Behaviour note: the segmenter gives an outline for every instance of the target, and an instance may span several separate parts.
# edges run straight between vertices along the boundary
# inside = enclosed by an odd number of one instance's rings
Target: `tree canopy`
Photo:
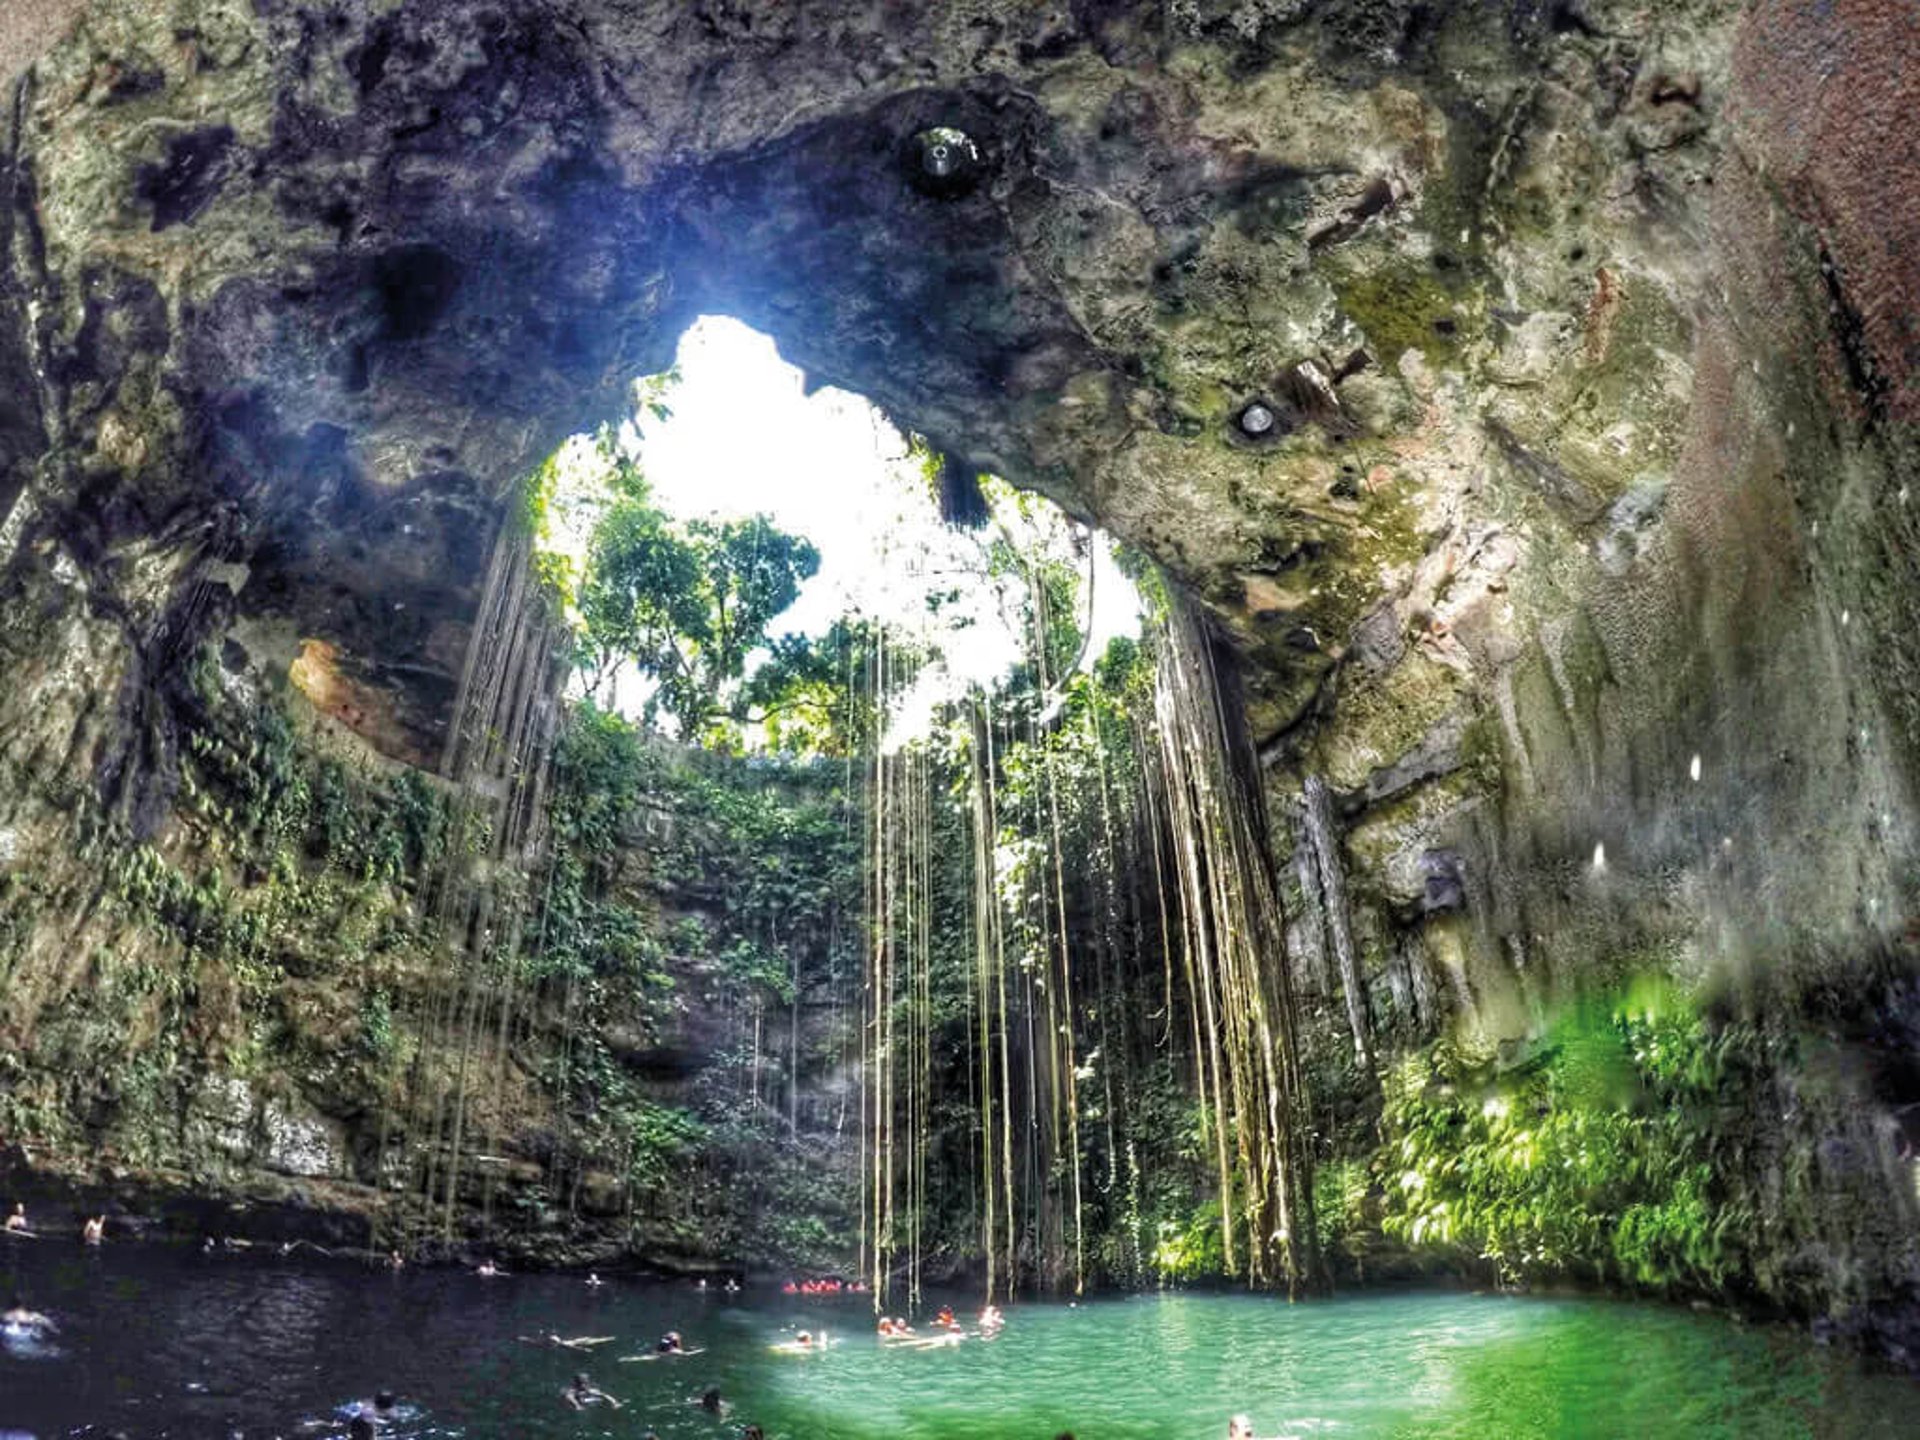
[[[594,528],[576,598],[582,625],[580,660],[595,694],[608,687],[625,664],[656,683],[646,707],[650,722],[663,711],[672,717],[680,737],[693,743],[713,739],[717,727],[747,719],[741,684],[752,652],[766,643],[768,626],[797,599],[801,585],[819,570],[819,554],[809,541],[782,531],[764,514],[736,520],[693,520],[678,524],[652,503],[642,478],[628,465],[615,499]]]

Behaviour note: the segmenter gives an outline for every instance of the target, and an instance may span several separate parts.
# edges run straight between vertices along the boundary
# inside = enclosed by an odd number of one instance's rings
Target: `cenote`
[[[1920,150],[1920,27],[1896,0],[1123,0],[1038,6],[1014,0],[39,0],[0,12],[0,1299],[0,1437],[361,1435],[342,1406],[390,1385],[410,1402],[399,1435],[1219,1437],[1244,1412],[1255,1436],[1892,1434],[1920,1391]],[[882,1346],[884,1316],[928,1330],[942,1306],[1009,1314],[997,1337]],[[701,1355],[621,1364],[673,1329]],[[626,1408],[562,1398],[580,1370]],[[841,1341],[821,1354],[778,1351],[802,1326]]]

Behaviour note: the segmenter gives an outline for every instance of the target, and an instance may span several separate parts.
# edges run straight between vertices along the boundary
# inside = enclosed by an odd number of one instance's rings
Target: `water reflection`
[[[390,1386],[414,1410],[382,1434],[398,1438],[635,1436],[652,1427],[664,1440],[733,1440],[744,1423],[762,1424],[770,1440],[1040,1440],[1065,1430],[1106,1440],[1220,1440],[1229,1414],[1248,1411],[1260,1436],[1446,1437],[1683,1434],[1694,1437],[1907,1435],[1919,1393],[1906,1382],[1871,1376],[1785,1332],[1754,1330],[1664,1307],[1447,1295],[1377,1296],[1298,1306],[1253,1296],[1183,1296],[1012,1308],[1004,1335],[934,1350],[879,1346],[858,1297],[816,1300],[616,1283],[595,1292],[573,1279],[522,1276],[489,1284],[459,1273],[369,1271],[319,1260],[193,1255],[122,1245],[84,1263],[47,1255],[18,1262],[12,1283],[62,1322],[54,1351],[0,1350],[0,1423],[49,1440],[116,1426],[137,1437],[344,1435],[347,1404]],[[577,1371],[627,1403],[623,1411],[569,1409],[560,1392]],[[671,1328],[704,1352],[665,1362],[620,1363]],[[780,1355],[770,1347],[799,1328],[829,1331],[843,1342],[818,1355]],[[616,1337],[582,1349],[524,1344],[522,1335]],[[735,1407],[723,1424],[691,1402],[714,1385]]]

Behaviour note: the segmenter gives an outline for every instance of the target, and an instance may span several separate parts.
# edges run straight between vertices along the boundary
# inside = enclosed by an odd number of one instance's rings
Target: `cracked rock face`
[[[378,5],[260,0],[92,0],[12,89],[0,206],[0,824],[78,786],[154,829],[171,804],[171,699],[187,656],[225,634],[391,758],[430,764],[439,752],[490,548],[513,486],[559,439],[616,410],[700,312],[728,312],[765,331],[814,378],[865,394],[949,453],[1042,491],[1149,553],[1205,604],[1240,671],[1278,809],[1314,774],[1335,794],[1371,959],[1495,1031],[1519,1025],[1548,988],[1658,958],[1687,974],[1827,973],[1911,953],[1920,933],[1913,784],[1920,778],[1920,502],[1912,501],[1920,401],[1920,41],[1906,0],[1504,0],[1203,0],[1107,5],[398,0]]]

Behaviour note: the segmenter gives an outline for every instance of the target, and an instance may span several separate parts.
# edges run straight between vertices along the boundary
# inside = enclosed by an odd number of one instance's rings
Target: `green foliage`
[[[1181,1282],[1216,1277],[1224,1274],[1226,1269],[1220,1208],[1217,1200],[1210,1200],[1196,1209],[1184,1223],[1171,1219],[1159,1221],[1156,1231],[1152,1259],[1153,1266],[1163,1282]]]
[[[1625,1282],[1657,1290],[1718,1288],[1751,1265],[1748,1242],[1755,1212],[1725,1181],[1724,1157],[1739,1141],[1744,1111],[1727,1105],[1727,1095],[1750,1096],[1758,1083],[1760,1036],[1742,1024],[1711,1028],[1685,1004],[1579,1009],[1561,1022],[1529,1064],[1501,1073],[1469,1062],[1444,1043],[1401,1064],[1388,1084],[1377,1177],[1386,1197],[1385,1233],[1420,1246],[1466,1248],[1489,1263],[1503,1280],[1555,1274]]]
[[[445,848],[446,801],[434,782],[415,773],[347,763],[319,751],[297,733],[279,699],[229,688],[212,653],[203,651],[191,668],[194,708],[185,734],[175,821],[161,842],[140,843],[103,817],[92,816],[82,834],[80,861],[99,883],[90,930],[104,938],[89,960],[89,978],[40,1015],[33,1030],[33,1066],[59,1080],[58,1093],[35,1093],[36,1134],[60,1136],[81,1116],[92,1140],[142,1162],[179,1163],[183,1122],[208,1076],[251,1077],[277,1066],[358,1106],[375,1103],[401,1042],[390,993],[380,980],[412,961],[423,944],[410,913],[415,888]]]
[[[802,582],[818,572],[819,555],[810,542],[778,530],[766,516],[724,521],[694,520],[678,526],[642,496],[617,501],[596,528],[578,598],[584,649],[596,691],[626,662],[655,682],[648,716],[663,710],[674,718],[681,739],[709,743],[725,734],[724,722],[743,719],[738,693],[748,657],[765,640],[768,624],[796,600]]]
[[[1322,1246],[1329,1250],[1342,1249],[1350,1252],[1361,1247],[1372,1225],[1369,1204],[1372,1186],[1367,1164],[1359,1160],[1346,1159],[1320,1163],[1315,1167],[1314,1204]]]
[[[753,1018],[785,1035],[787,1006],[858,968],[855,925],[842,909],[859,891],[858,851],[836,790],[837,767],[816,768],[683,751],[651,738],[627,720],[584,704],[575,708],[557,749],[551,813],[553,836],[535,969],[569,986],[568,1039],[544,1074],[565,1113],[578,1164],[621,1176],[632,1210],[635,1242],[753,1258],[835,1260],[849,1205],[849,1178],[827,1153],[797,1147],[774,1100],[786,1067],[752,1051]],[[731,1041],[710,1059],[693,1094],[667,1105],[623,1053],[658,1036],[669,1006],[681,1003],[666,968],[670,954],[676,974],[701,976],[700,1009],[738,1017]]]
[[[842,758],[868,753],[877,739],[880,718],[869,687],[869,673],[881,642],[880,629],[868,620],[842,616],[821,637],[788,634],[771,641],[768,655],[747,681],[743,695],[747,719],[763,727],[770,750],[795,755],[818,755]]]

